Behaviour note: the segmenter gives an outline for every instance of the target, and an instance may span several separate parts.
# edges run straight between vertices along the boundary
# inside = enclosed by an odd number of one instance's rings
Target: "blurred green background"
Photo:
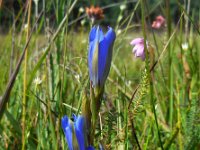
[[[123,11],[123,16],[129,15],[133,10],[137,0],[108,0],[110,1],[104,0],[90,0],[92,1],[84,0],[80,0],[75,7],[69,17],[69,22],[73,21],[79,17],[84,14],[84,12],[80,12],[80,8],[84,9],[92,5],[96,6],[105,7],[104,12],[106,15],[102,23],[106,25],[114,25],[117,21],[120,14],[120,6],[125,4],[125,11]],[[22,25],[24,20],[16,17],[22,14],[23,15],[27,1],[25,0],[2,0],[0,10],[0,32],[3,33],[7,32],[13,24],[13,18],[15,18],[17,25]],[[33,0],[33,1],[38,1],[38,12],[45,10],[46,15],[49,20],[51,27],[57,27],[67,10],[69,5],[74,1],[72,0]],[[153,21],[157,15],[162,14],[160,15],[166,16],[165,10],[163,9],[165,6],[165,0],[148,0],[148,5],[149,13],[146,17]],[[188,1],[180,0],[170,0],[170,8],[171,16],[173,23],[177,23],[181,11],[178,6],[176,2],[177,1],[184,5]],[[198,1],[192,0],[190,3],[190,15],[193,15],[194,20],[198,20],[199,10],[200,6]],[[132,21],[137,22],[141,22],[140,7],[135,12],[136,14]],[[78,21],[75,24],[78,28],[82,22]],[[34,2],[32,8],[32,12],[34,15],[35,9]],[[35,19],[35,16],[31,15],[32,23]],[[18,26],[17,31],[20,31],[20,26]],[[86,21],[86,27],[88,24]],[[196,24],[200,24],[197,21]]]

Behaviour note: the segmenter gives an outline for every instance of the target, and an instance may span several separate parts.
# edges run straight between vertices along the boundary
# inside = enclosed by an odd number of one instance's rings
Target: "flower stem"
[[[101,99],[103,94],[104,88],[93,88],[91,85],[90,88],[90,96],[91,100],[90,107],[92,116],[91,123],[91,128],[90,139],[89,143],[92,145],[93,145],[95,133],[95,130],[98,116],[100,109],[101,103]]]

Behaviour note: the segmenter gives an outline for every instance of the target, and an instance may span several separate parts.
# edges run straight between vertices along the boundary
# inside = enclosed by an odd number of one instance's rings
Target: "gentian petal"
[[[98,81],[98,58],[99,48],[98,46],[100,41],[102,41],[104,37],[102,29],[98,26],[99,27],[93,27],[90,33],[90,40],[89,47],[88,62],[90,78],[93,84],[93,85],[97,85]]]
[[[116,37],[116,35],[114,31],[111,27],[108,27],[108,30],[105,36],[105,38],[106,38],[109,45],[113,43]]]
[[[92,60],[91,65],[92,63],[92,70],[91,68],[92,72],[91,77],[93,85],[93,86],[97,85],[98,81],[98,61],[99,49],[98,44],[99,46],[99,29],[97,29],[95,41],[94,46],[95,47],[91,50],[93,50],[92,56]]]
[[[98,63],[98,73],[99,81],[98,81],[101,87],[102,86],[103,86],[108,75],[110,69],[112,56],[112,49],[114,41],[116,37],[115,33],[112,28],[109,27],[109,29],[104,38],[99,44],[99,48]]]
[[[93,82],[94,82],[93,75],[93,58],[95,51],[96,48],[98,48],[98,39],[96,38],[97,36],[97,28],[95,27],[93,27],[90,33],[90,37],[89,35],[90,39],[89,46],[88,61],[89,70],[90,78],[92,81]]]
[[[89,35],[89,39],[90,43],[92,40],[93,42],[96,36],[96,30],[98,29],[94,26],[91,30]]]
[[[98,25],[97,27],[93,27],[90,33],[89,39],[90,43],[89,44],[88,63],[89,68],[90,80],[92,81],[92,85],[95,87],[96,86],[102,86],[104,84],[109,72],[111,63],[112,53],[112,49],[113,43],[116,37],[115,32],[109,26],[109,29],[105,36],[104,35],[102,30]]]
[[[88,146],[86,150],[95,150],[94,147],[90,146]]]
[[[76,122],[77,118],[77,117],[73,112],[72,117],[74,122]]]
[[[85,142],[86,138],[85,135],[86,137],[85,132],[86,134],[85,120],[83,116],[78,116],[75,122],[74,123],[75,128],[75,132],[79,147],[79,150],[85,150]]]
[[[98,36],[100,37],[98,37],[99,41],[102,41],[104,37],[104,35],[102,29],[98,26],[96,27],[95,25],[91,30],[89,36],[89,40],[90,42],[94,41],[97,37],[96,38],[97,32],[98,32],[99,32]],[[97,31],[97,30],[98,30],[98,31]]]
[[[72,126],[70,122],[70,119],[66,116],[64,116],[61,121],[62,128],[64,132],[66,139],[66,140],[68,144],[69,149],[72,150],[73,150],[72,137]]]
[[[99,39],[98,37],[99,43],[104,39],[104,34],[101,28],[101,27],[98,26],[99,30]]]

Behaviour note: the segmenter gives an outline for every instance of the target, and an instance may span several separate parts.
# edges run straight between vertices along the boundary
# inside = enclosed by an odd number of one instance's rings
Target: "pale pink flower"
[[[165,26],[165,18],[162,16],[160,15],[156,17],[155,21],[153,21],[152,26],[152,28],[159,29],[160,29],[160,28]]]
[[[133,46],[134,46],[133,50],[131,51],[134,53],[135,57],[139,57],[144,61],[145,60],[145,56],[144,43],[144,39],[142,38],[137,38],[133,40],[129,43]],[[147,42],[146,43],[147,45]],[[147,46],[148,48],[148,45]]]

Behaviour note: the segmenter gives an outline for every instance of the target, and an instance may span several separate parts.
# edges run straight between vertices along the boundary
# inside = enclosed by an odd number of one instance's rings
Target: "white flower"
[[[80,84],[80,75],[78,74],[76,74],[75,77]]]
[[[120,5],[120,10],[122,10],[122,11],[126,9],[126,5],[125,4],[121,4],[123,5]]]
[[[41,84],[42,82],[42,80],[37,76],[34,80],[34,82],[36,86]]]
[[[84,8],[82,7],[80,7],[79,10],[80,13],[83,13],[84,12]]]
[[[27,30],[28,28],[28,24],[24,24],[24,30]]]
[[[120,29],[117,30],[117,35],[121,34],[122,30]]]
[[[132,82],[129,80],[127,81],[126,82],[127,86],[131,86]]]
[[[82,20],[81,21],[81,25],[84,26],[86,22],[86,20],[84,19]]]
[[[181,44],[183,50],[187,50],[188,48],[189,47],[187,42],[183,43],[182,42],[182,46]]]

